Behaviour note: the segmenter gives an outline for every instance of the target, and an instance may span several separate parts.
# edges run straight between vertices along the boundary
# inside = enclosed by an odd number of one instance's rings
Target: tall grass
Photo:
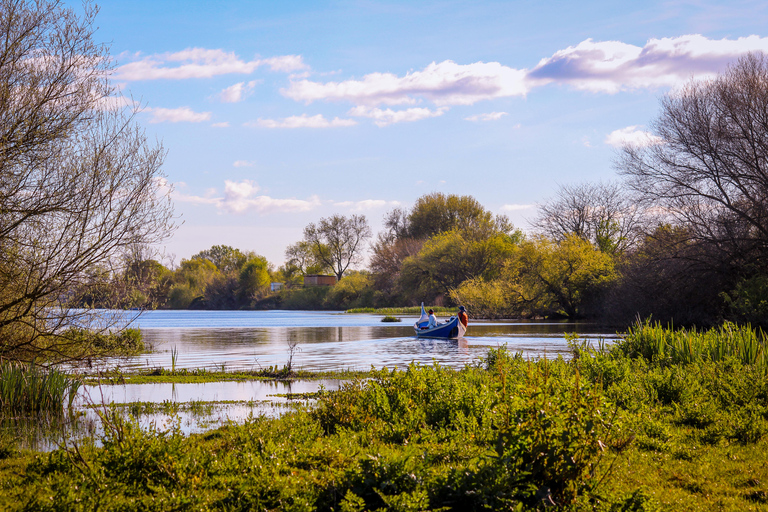
[[[704,361],[718,362],[731,358],[739,360],[743,364],[753,365],[762,370],[768,369],[768,355],[766,351],[766,335],[761,329],[754,330],[750,325],[738,325],[728,322],[718,327],[708,330],[666,328],[648,320],[636,322],[634,326],[629,328],[626,336],[618,345],[628,355],[632,357],[641,356],[649,360],[668,360],[673,363],[681,363],[685,364]]]
[[[79,379],[73,377],[57,369],[45,369],[16,362],[1,362],[0,367],[0,408],[4,414],[22,414],[53,413],[62,412],[65,402],[69,408],[82,383]]]

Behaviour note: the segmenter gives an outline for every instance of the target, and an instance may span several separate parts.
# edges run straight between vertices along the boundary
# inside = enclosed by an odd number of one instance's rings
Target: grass
[[[386,315],[388,316],[384,316],[381,320],[381,322],[390,323],[401,322],[401,319],[397,317]]]
[[[163,383],[198,383],[232,381],[265,380],[308,380],[365,378],[370,375],[370,371],[341,370],[337,371],[314,372],[303,370],[293,370],[289,372],[285,369],[272,366],[258,370],[244,371],[237,370],[227,371],[211,370],[203,368],[195,369],[176,369],[156,368],[148,370],[131,371],[127,372],[115,369],[84,377],[84,383],[89,385],[104,384],[140,384]]]
[[[414,307],[377,308],[358,308],[346,310],[346,313],[363,313],[387,315],[419,315],[421,311],[421,306],[416,306]],[[436,315],[451,315],[456,313],[457,309],[455,308],[440,307],[434,306],[425,306],[425,310],[433,309]]]
[[[34,456],[18,454],[0,458],[0,508],[11,510],[82,510],[128,510],[200,509],[205,510],[598,510],[766,510],[768,504],[768,380],[760,364],[742,359],[736,349],[718,359],[706,350],[696,351],[701,357],[673,357],[668,350],[644,354],[632,333],[612,346],[595,348],[573,339],[573,359],[528,361],[503,349],[492,349],[483,363],[459,370],[415,364],[403,371],[378,370],[344,385],[340,391],[318,393],[316,407],[273,419],[253,417],[241,425],[230,425],[199,435],[183,436],[177,426],[167,431],[140,429],[134,421],[111,418],[101,448],[88,446]],[[727,328],[709,336],[731,337]]]
[[[82,383],[80,379],[71,376],[55,368],[45,369],[29,364],[24,364],[16,362],[1,362],[0,367],[0,409],[4,415],[21,415],[47,413],[61,413],[66,405],[71,407],[72,401]]]
[[[721,361],[734,358],[745,364],[756,366],[764,371],[768,369],[768,354],[766,337],[764,331],[752,329],[749,325],[740,326],[727,322],[720,326],[709,330],[681,329],[675,330],[663,327],[658,323],[653,324],[649,321],[639,322],[629,329],[622,347],[629,356],[641,356],[650,361],[656,359],[681,364],[685,364],[703,361]]]

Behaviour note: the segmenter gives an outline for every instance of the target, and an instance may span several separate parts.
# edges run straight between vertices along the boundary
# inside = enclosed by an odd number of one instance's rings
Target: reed
[[[637,322],[629,328],[626,336],[619,344],[623,351],[631,356],[641,356],[649,360],[668,360],[673,363],[681,363],[685,364],[707,360],[716,362],[732,358],[746,364],[753,365],[763,370],[768,369],[768,355],[766,351],[766,335],[761,329],[754,330],[750,325],[738,325],[728,322],[718,327],[708,330],[666,328],[647,320]]]
[[[74,399],[82,383],[80,379],[71,376],[55,368],[47,369],[15,362],[1,362],[0,367],[0,409],[6,414],[24,414],[55,413],[62,412],[65,404],[71,408]]]

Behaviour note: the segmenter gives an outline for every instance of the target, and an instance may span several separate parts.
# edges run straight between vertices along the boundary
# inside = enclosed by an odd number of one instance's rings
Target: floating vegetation
[[[387,322],[392,323],[397,322],[401,322],[401,319],[397,317],[388,315],[386,316],[384,316],[381,320],[381,322]]]

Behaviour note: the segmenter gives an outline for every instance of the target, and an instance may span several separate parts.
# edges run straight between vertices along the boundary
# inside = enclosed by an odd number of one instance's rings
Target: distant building
[[[332,286],[336,284],[336,277],[332,275],[319,275],[314,274],[310,275],[304,275],[304,286]]]
[[[284,286],[284,283],[278,282],[272,282],[271,285],[271,291],[274,292],[281,290]]]

